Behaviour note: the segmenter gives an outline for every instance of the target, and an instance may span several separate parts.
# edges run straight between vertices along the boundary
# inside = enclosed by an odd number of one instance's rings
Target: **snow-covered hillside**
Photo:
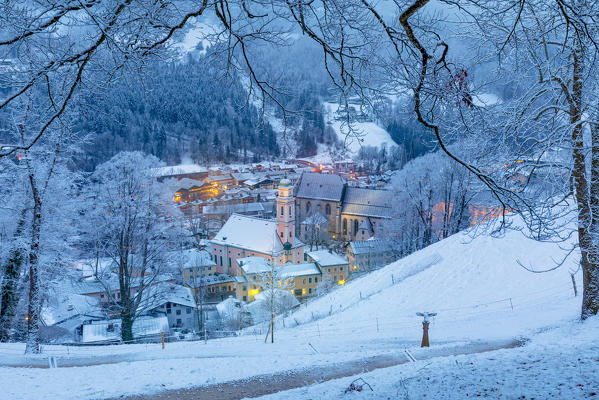
[[[370,121],[357,121],[352,123],[350,130],[346,122],[338,115],[339,104],[336,103],[324,102],[323,105],[326,111],[326,118],[325,122],[330,125],[337,135],[340,141],[345,144],[347,149],[353,153],[357,153],[361,146],[380,146],[384,144],[388,147],[396,144],[386,130],[375,123]],[[359,109],[358,105],[353,105],[354,109]]]
[[[414,313],[423,311],[438,312],[431,325],[431,336],[439,340],[463,340],[475,338],[510,337],[526,334],[533,330],[576,318],[579,312],[580,297],[575,297],[570,272],[577,269],[578,254],[572,253],[560,268],[546,273],[531,273],[518,264],[537,270],[549,269],[567,253],[564,249],[569,244],[541,243],[527,238],[517,231],[509,231],[501,237],[483,235],[472,237],[465,233],[459,233],[370,274],[349,283],[326,296],[313,301],[285,319],[285,327],[301,325],[293,330],[298,334],[302,331],[313,332],[317,330],[349,335],[360,332],[376,330],[379,335],[390,335],[408,340],[417,340],[421,318]],[[582,277],[579,271],[575,276],[580,294]]]

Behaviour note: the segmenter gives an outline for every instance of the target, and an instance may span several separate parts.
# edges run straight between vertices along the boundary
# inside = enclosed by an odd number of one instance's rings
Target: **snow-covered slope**
[[[387,131],[373,122],[365,121],[352,123],[350,130],[346,122],[341,118],[337,112],[339,108],[339,104],[326,102],[323,105],[326,111],[326,122],[330,125],[337,135],[340,141],[346,145],[346,147],[350,152],[355,153],[363,146],[380,146],[384,144],[388,147],[396,144]],[[358,105],[353,105],[354,109],[358,109]]]
[[[473,238],[465,233],[459,233],[352,282],[319,299],[312,301],[284,320],[285,327],[300,325],[291,330],[311,332],[335,332],[339,334],[354,334],[375,330],[380,335],[391,335],[397,339],[417,340],[421,318],[414,313],[423,311],[438,312],[431,325],[432,336],[445,340],[457,340],[477,338],[517,336],[565,320],[577,318],[581,297],[575,298],[569,270],[576,270],[578,254],[572,253],[559,269],[545,273],[531,273],[518,264],[539,270],[551,268],[567,254],[564,249],[568,244],[542,243],[526,238],[518,231],[508,231],[502,238],[482,235]],[[579,271],[575,276],[580,294],[581,276]]]

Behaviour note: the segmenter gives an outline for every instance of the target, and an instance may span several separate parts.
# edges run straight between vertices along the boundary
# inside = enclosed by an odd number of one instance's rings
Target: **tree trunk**
[[[16,313],[16,309],[19,299],[18,292],[17,294],[21,273],[21,269],[24,259],[24,255],[25,249],[18,245],[11,250],[10,256],[5,266],[4,279],[2,283],[0,303],[0,342],[6,342],[10,340],[10,333],[13,319]],[[22,234],[25,221],[25,213],[24,210],[18,223],[16,232],[14,236],[15,241],[19,241]]]
[[[36,354],[41,352],[39,333],[41,305],[41,295],[39,285],[39,267],[38,263],[39,259],[38,255],[39,249],[42,213],[41,212],[42,204],[40,196],[32,174],[30,174],[29,179],[31,187],[34,204],[32,224],[32,234],[31,245],[29,255],[29,298],[27,322],[27,331],[26,354]]]
[[[574,184],[578,215],[578,239],[581,252],[581,264],[583,276],[583,295],[581,311],[581,320],[598,313],[599,309],[599,259],[593,238],[595,234],[594,229],[597,225],[593,220],[592,207],[592,195],[596,195],[595,191],[599,191],[599,183],[591,181],[589,185],[584,148],[582,113],[583,65],[583,44],[578,40],[575,44],[575,48],[573,52],[573,70],[572,93],[569,105],[570,121],[573,126],[572,136],[573,150],[572,154],[573,160],[573,169],[572,173]],[[595,178],[597,171],[592,171],[591,176]],[[593,146],[598,144],[594,141],[599,139],[594,137]],[[592,151],[592,164],[595,156]],[[594,135],[598,130],[592,130]]]
[[[134,339],[132,331],[133,321],[133,317],[128,313],[123,313],[121,316],[121,337],[123,342],[130,342]]]

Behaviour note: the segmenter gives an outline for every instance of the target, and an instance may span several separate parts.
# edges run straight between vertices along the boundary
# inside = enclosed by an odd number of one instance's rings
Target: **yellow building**
[[[345,284],[348,279],[349,269],[349,263],[346,258],[327,250],[317,250],[317,251],[306,252],[306,260],[317,264],[323,275],[323,279],[327,279],[331,282],[340,285]]]

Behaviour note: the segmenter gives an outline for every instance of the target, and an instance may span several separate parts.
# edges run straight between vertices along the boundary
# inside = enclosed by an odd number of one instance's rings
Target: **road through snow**
[[[330,366],[289,370],[274,374],[261,375],[248,378],[211,385],[206,385],[190,388],[170,390],[152,394],[121,397],[117,399],[138,400],[232,400],[257,397],[306,386],[331,380],[398,365],[410,362],[409,356],[400,352],[390,355],[384,355],[357,360],[343,362]],[[502,349],[506,349],[518,347],[524,344],[525,340],[507,340],[505,341],[483,342],[475,342],[452,347],[430,348],[410,351],[417,360],[425,360],[438,357],[482,353]]]

